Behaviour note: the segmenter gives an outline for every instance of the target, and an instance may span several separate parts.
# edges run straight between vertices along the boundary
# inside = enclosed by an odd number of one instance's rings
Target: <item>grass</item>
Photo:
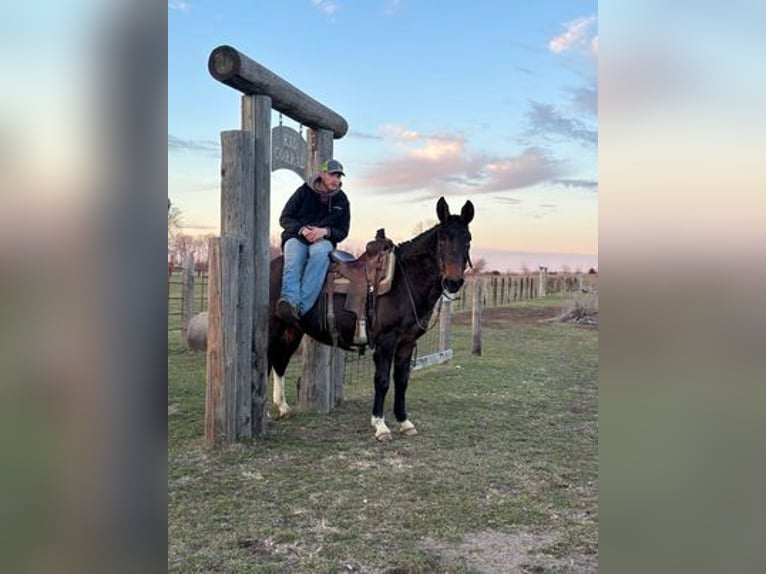
[[[559,314],[567,298],[557,295],[484,312],[482,357],[471,355],[470,313],[453,324],[453,362],[412,374],[408,398],[409,414],[421,434],[413,438],[396,437],[387,446],[376,443],[369,422],[373,382],[346,385],[344,402],[329,415],[302,414],[270,423],[266,437],[213,451],[202,448],[205,382],[204,355],[183,350],[176,334],[169,334],[168,567],[171,572],[393,572],[596,571],[598,538],[597,479],[597,331],[571,324],[534,321],[538,316]],[[391,420],[392,390],[386,402],[387,419]],[[296,404],[292,377],[288,399]]]

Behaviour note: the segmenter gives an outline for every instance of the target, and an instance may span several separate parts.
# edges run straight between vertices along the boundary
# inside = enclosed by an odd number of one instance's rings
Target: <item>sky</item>
[[[220,132],[240,128],[240,93],[212,79],[207,68],[208,55],[218,45],[229,44],[344,117],[350,126],[347,135],[334,141],[334,156],[345,165],[344,188],[351,202],[351,231],[343,246],[350,250],[365,244],[381,226],[395,242],[410,239],[418,228],[436,223],[436,200],[444,195],[454,213],[470,198],[477,212],[472,226],[472,258],[485,258],[490,270],[513,271],[540,266],[585,270],[598,266],[598,22],[596,1],[555,0],[546,2],[383,0],[286,0],[269,2],[174,0],[168,1],[168,197],[181,210],[184,231],[190,235],[220,233]],[[279,235],[278,213],[301,181],[295,173],[282,169],[272,172],[270,235]],[[281,123],[300,131],[300,124],[283,115]],[[275,111],[272,126],[281,120]]]

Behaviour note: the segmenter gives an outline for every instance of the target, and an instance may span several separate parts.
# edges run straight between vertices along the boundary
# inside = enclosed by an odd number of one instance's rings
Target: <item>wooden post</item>
[[[474,285],[474,292],[472,312],[472,354],[481,356],[482,352],[482,344],[481,321],[482,308],[483,286],[482,280],[477,275]]]
[[[500,303],[502,306],[505,302],[506,292],[506,277],[504,276],[499,277],[500,283]]]
[[[266,411],[266,393],[268,385],[268,338],[270,261],[269,244],[271,172],[271,118],[272,98],[264,95],[247,95],[242,97],[242,128],[254,136],[253,173],[253,192],[254,200],[251,207],[253,226],[250,233],[253,237],[250,254],[253,262],[254,279],[251,285],[253,308],[251,323],[252,341],[251,370],[251,413],[253,434],[260,434],[266,431],[267,422]]]
[[[209,280],[208,370],[206,410],[205,441],[208,445],[251,437],[261,429],[254,430],[252,408],[253,382],[251,370],[253,311],[253,293],[254,273],[251,232],[254,226],[254,140],[252,131],[234,130],[221,133],[222,158],[221,169],[221,239],[210,243]]]
[[[319,343],[312,339],[305,337],[303,347],[303,365],[300,388],[298,394],[298,408],[302,411],[324,414],[329,413],[342,400],[345,369],[345,355],[340,349]],[[321,163],[333,157],[333,134],[330,130],[308,130],[308,173],[316,173]]]
[[[182,343],[186,343],[188,331],[188,326],[193,314],[194,278],[194,258],[192,254],[188,254],[184,262],[184,266],[182,276],[182,298],[181,337]]]
[[[205,414],[205,446],[213,446],[221,433],[220,425],[223,415],[222,409],[223,399],[223,361],[221,291],[220,238],[212,238],[209,242],[208,321],[206,368],[207,372],[206,383]]]
[[[440,319],[439,342],[439,351],[445,351],[450,348],[451,342],[451,300],[445,297],[442,297],[441,304],[442,305]]]

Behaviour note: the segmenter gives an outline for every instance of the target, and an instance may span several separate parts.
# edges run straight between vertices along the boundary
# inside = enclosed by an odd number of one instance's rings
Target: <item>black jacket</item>
[[[305,225],[330,228],[330,235],[326,238],[335,246],[348,236],[350,222],[350,204],[345,193],[341,190],[324,197],[305,183],[297,189],[289,199],[281,213],[279,223],[284,230],[281,235],[282,248],[288,239],[295,237],[308,244],[307,240],[297,233]]]

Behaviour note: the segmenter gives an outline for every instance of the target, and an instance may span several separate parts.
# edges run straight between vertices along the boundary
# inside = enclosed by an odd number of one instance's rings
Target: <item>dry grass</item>
[[[519,321],[495,309],[485,312],[483,356],[470,355],[470,327],[457,320],[453,328],[454,359],[451,364],[413,373],[408,399],[410,415],[421,433],[416,438],[397,437],[388,446],[375,443],[369,421],[373,383],[346,386],[344,402],[330,416],[304,414],[271,423],[266,438],[210,452],[201,447],[204,397],[204,356],[185,351],[177,344],[169,342],[169,519],[168,568],[178,572],[596,572],[598,539],[597,478],[597,331],[566,324]],[[546,308],[543,301],[515,304],[511,309],[557,314],[563,300],[551,300]],[[386,417],[390,418],[392,396],[388,396]]]

